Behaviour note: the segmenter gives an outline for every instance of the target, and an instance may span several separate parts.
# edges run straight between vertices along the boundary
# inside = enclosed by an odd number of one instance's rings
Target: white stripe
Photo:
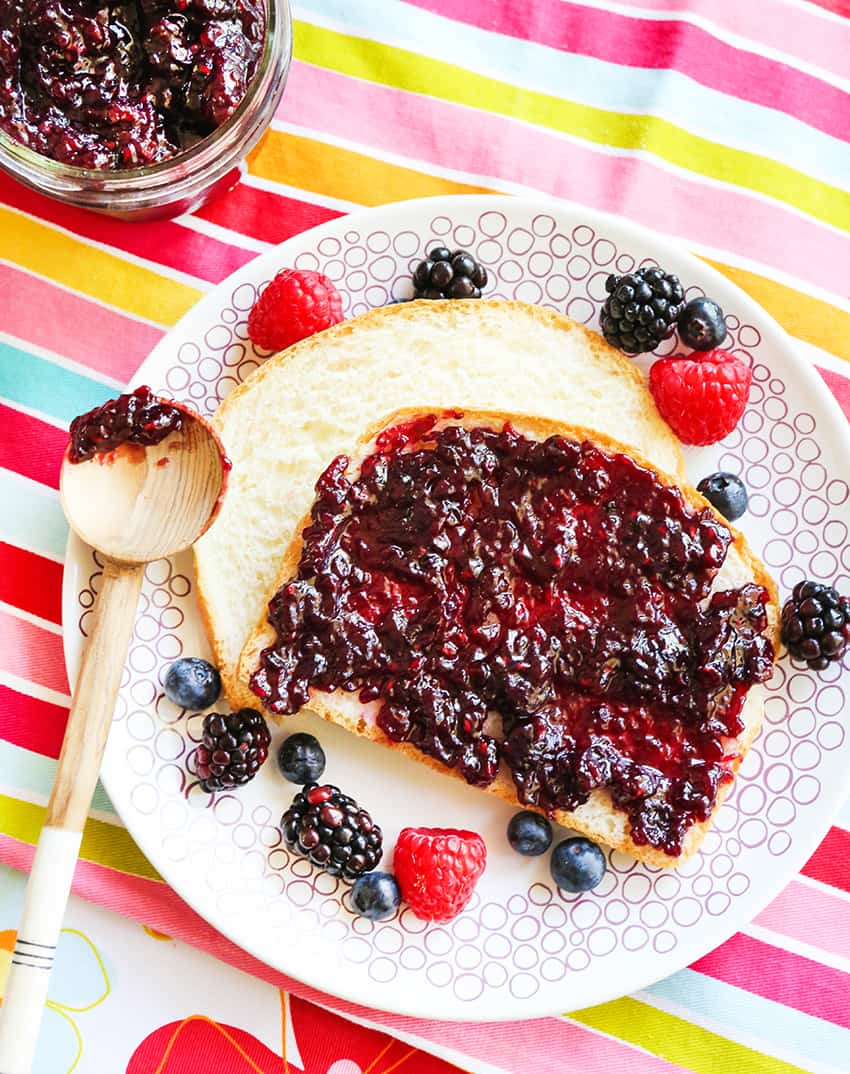
[[[826,290],[813,283],[804,280],[781,269],[731,251],[698,243],[688,238],[670,235],[680,244],[686,244],[690,250],[712,260],[723,262],[728,265],[751,271],[755,274],[764,276],[812,298],[816,298],[845,312],[850,313],[850,302],[844,296]]]
[[[821,893],[840,900],[847,904],[850,908],[850,893],[843,890],[801,873],[794,880]]]
[[[30,681],[5,670],[0,669],[0,683],[17,692],[60,707],[69,708],[71,701],[71,696]]]
[[[775,1038],[761,1037],[717,1021],[704,1013],[679,1004],[666,998],[645,992],[639,992],[630,997],[642,1003],[694,1025],[731,1042],[765,1055],[798,1066],[803,1071],[808,1071],[814,1074],[843,1074],[839,1068],[819,1063],[807,1056],[788,1048],[777,1049]]]
[[[170,326],[132,312],[76,289],[44,275],[14,261],[0,256],[0,264],[26,275],[46,285],[53,287],[66,293],[77,299],[89,302],[121,317],[146,325],[163,333],[169,330]]]
[[[0,394],[0,402],[10,408],[27,415],[52,426],[60,430],[67,432],[69,427],[69,423],[35,409],[27,406],[17,401],[13,401]]]
[[[351,37],[363,38],[467,70],[481,76],[560,100],[579,103],[599,110],[660,119],[710,141],[775,159],[799,171],[799,145],[805,143],[809,150],[805,155],[807,172],[834,186],[841,186],[844,173],[840,165],[847,155],[846,142],[794,115],[702,84],[686,73],[668,69],[656,73],[653,69],[624,67],[614,62],[581,53],[564,52],[547,45],[465,23],[453,23],[446,17],[417,8],[402,18],[398,3],[387,4],[387,16],[376,33],[356,8],[346,8],[346,17],[313,7],[303,22]],[[522,65],[511,66],[502,54],[510,41],[529,59]],[[648,86],[663,77],[666,92],[652,95],[651,105],[647,103]],[[727,119],[722,125],[714,113],[722,113]],[[735,124],[728,121],[730,109],[734,111]]]
[[[63,632],[61,626],[48,620],[19,608],[4,601],[0,600],[0,611],[4,612],[16,618],[56,635],[61,636]]]
[[[49,362],[91,380],[98,381],[111,388],[123,389],[124,382],[39,345],[6,332],[0,329],[0,340],[20,350],[28,352]]]
[[[850,975],[850,959],[841,956],[764,927],[752,923],[739,931],[742,933],[769,945],[800,956]]]
[[[793,7],[811,16],[816,16],[846,28],[846,16],[839,15],[809,0],[782,0],[783,3],[790,7]]]
[[[275,245],[198,217],[186,215],[179,218],[175,222],[188,229],[224,244],[259,253],[265,252]]]
[[[41,794],[31,789],[0,782],[0,794],[37,807],[46,808],[49,801],[50,794]],[[90,807],[87,812],[87,816],[116,828],[125,829],[127,828],[116,813],[107,812]],[[55,760],[51,758],[44,758],[52,763],[56,764]]]
[[[727,29],[705,16],[685,11],[655,11],[618,3],[613,0],[580,0],[581,5],[634,18],[661,22],[670,21],[682,21],[704,30],[717,39],[739,50],[787,65],[850,93],[850,81],[824,69],[802,58],[775,48],[758,40],[749,38]]]
[[[87,237],[49,221],[5,204],[3,208],[57,233],[62,234],[84,246],[98,250],[125,262],[200,291],[209,291],[214,285],[207,281],[154,261],[148,260],[127,251]]]
[[[825,350],[797,337],[793,337],[795,344],[807,358],[816,364],[846,378],[850,378],[850,362],[832,354]]]

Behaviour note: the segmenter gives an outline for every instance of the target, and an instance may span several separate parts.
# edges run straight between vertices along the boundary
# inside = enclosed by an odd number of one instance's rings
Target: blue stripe
[[[16,475],[5,469],[0,469],[0,539],[55,559],[63,559],[68,532],[68,526],[63,514],[57,494],[38,483]]]
[[[12,402],[38,411],[56,419],[69,422],[76,416],[115,396],[115,389],[99,381],[37,356],[0,339],[0,395]]]
[[[457,22],[394,0],[363,0],[355,5],[348,0],[300,0],[295,6],[296,17],[314,16],[347,33],[368,38],[380,41],[534,90],[612,111],[657,116],[711,141],[771,157],[843,189],[850,171],[850,151],[846,143],[816,130],[792,116],[710,89],[675,71],[635,68],[558,50]]]
[[[4,741],[0,739],[0,772],[3,776],[3,785],[12,796],[19,797],[22,791],[26,796],[36,795],[46,798],[51,794],[57,763],[54,759]],[[92,809],[117,818],[116,812],[102,785],[98,781],[92,802]]]
[[[809,1061],[828,1065],[831,1069],[850,1072],[850,1031],[834,1024],[803,1013],[689,969],[685,969],[645,990],[645,995],[673,1003],[701,1019],[710,1019],[724,1031],[738,1031],[763,1045],[746,1043],[770,1054],[783,1056],[783,1048]]]

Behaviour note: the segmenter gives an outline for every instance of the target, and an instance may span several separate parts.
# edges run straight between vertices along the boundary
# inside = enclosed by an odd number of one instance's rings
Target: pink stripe
[[[0,323],[4,331],[122,381],[129,381],[140,364],[163,334],[161,330],[104,307],[77,294],[71,293],[43,279],[0,263]]]
[[[409,0],[413,4],[458,21],[531,42],[625,66],[675,70],[701,84],[731,96],[784,112],[835,137],[850,141],[850,99],[845,92],[793,67],[731,46],[692,24],[673,20],[651,20],[612,13],[561,0],[543,0],[536,4],[494,4],[489,0],[467,0],[462,5],[453,0]]]
[[[850,991],[850,975],[738,932],[716,949],[692,964],[692,969],[765,998],[850,1029],[850,1011],[846,999]]]
[[[848,376],[843,376],[832,371],[821,367],[817,367],[819,372],[835,396],[845,415],[850,422],[850,365],[848,365]]]
[[[850,960],[850,905],[847,900],[806,885],[798,881],[792,881],[776,899],[755,919],[755,923],[779,934],[814,946],[828,953]]]
[[[621,214],[655,230],[694,243],[728,250],[777,269],[787,269],[789,248],[795,250],[794,271],[802,278],[832,291],[843,277],[847,261],[847,238],[776,204],[751,198],[741,191],[670,173],[644,159],[600,152],[586,145],[571,142],[507,118],[357,80],[302,63],[294,63],[278,118],[344,138],[355,128],[373,149],[406,156],[438,166],[514,183],[609,212]],[[711,213],[698,208],[710,201]],[[347,102],[344,110],[337,108],[339,99]]]
[[[403,1032],[417,1037],[426,1051],[429,1043],[456,1049],[460,1063],[465,1055],[519,1074],[609,1074],[613,1071],[627,1071],[631,1074],[686,1074],[685,1069],[558,1018],[544,1018],[518,1023],[443,1023],[392,1015],[336,999],[279,973],[249,955],[211,927],[164,884],[131,876],[82,860],[77,865],[73,887],[74,893],[95,903],[135,919],[170,936],[197,947],[239,969],[299,997],[370,1022],[390,1032]],[[29,845],[0,834],[0,860],[22,871],[29,871],[34,851]]]
[[[0,610],[0,666],[4,670],[42,686],[66,694],[70,692],[65,668],[61,637],[51,632]]]
[[[141,226],[67,206],[38,194],[0,174],[0,201],[39,219],[53,223],[74,234],[134,255],[147,261],[184,272],[202,280],[217,283],[254,257],[254,252],[221,241],[172,221],[148,221]]]
[[[839,23],[819,17],[817,13],[784,3],[761,0],[757,4],[743,3],[739,0],[691,0],[687,5],[688,15],[702,17],[719,27],[749,39],[755,44],[766,45],[844,78],[848,77],[847,56],[850,51],[850,23]],[[677,14],[685,7],[681,0],[634,0],[635,8]]]

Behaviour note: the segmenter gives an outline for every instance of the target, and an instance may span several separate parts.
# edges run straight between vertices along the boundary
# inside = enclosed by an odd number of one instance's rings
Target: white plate
[[[388,864],[396,833],[405,824],[439,824],[474,828],[486,838],[490,863],[470,907],[450,925],[426,926],[406,910],[389,923],[373,924],[348,911],[345,885],[286,851],[277,824],[295,789],[279,777],[273,758],[249,786],[213,800],[191,785],[186,761],[200,735],[201,716],[182,713],[162,696],[161,679],[169,663],[181,654],[209,656],[194,598],[190,556],[150,565],[103,770],[103,782],[131,834],[168,883],[203,917],[254,956],[316,988],[368,1005],[421,1017],[476,1020],[526,1018],[583,1007],[643,988],[705,954],[750,920],[776,895],[816,847],[846,791],[850,744],[843,717],[849,699],[837,666],[817,676],[782,659],[770,687],[765,726],[699,855],[675,872],[648,868],[614,852],[603,885],[586,896],[562,896],[550,880],[547,859],[523,859],[508,850],[503,830],[512,810],[482,794],[322,723],[317,728],[329,758],[327,778],[359,799],[385,829]],[[709,292],[727,311],[732,350],[754,366],[751,403],[738,429],[720,446],[685,453],[693,481],[717,468],[740,472],[752,494],[743,529],[786,593],[803,576],[833,581],[850,590],[850,503],[844,474],[850,451],[847,423],[817,374],[762,309],[698,259],[623,221],[578,207],[510,198],[469,196],[410,201],[344,217],[296,237],[245,266],[203,299],[159,344],[134,378],[211,413],[225,394],[262,362],[246,340],[245,319],[260,286],[284,265],[321,269],[337,282],[348,316],[411,294],[410,268],[435,241],[471,249],[495,277],[487,295],[549,304],[595,326],[607,275],[653,259],[680,275],[690,294]],[[99,570],[90,550],[73,539],[68,549],[63,599],[66,657],[72,679],[76,673]],[[316,718],[287,719],[287,733]]]

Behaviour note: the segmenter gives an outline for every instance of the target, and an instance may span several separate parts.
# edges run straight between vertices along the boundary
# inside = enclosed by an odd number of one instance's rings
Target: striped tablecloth
[[[679,241],[751,294],[786,328],[850,414],[850,5],[844,0],[591,0],[582,4],[558,0],[305,0],[295,5],[295,60],[284,100],[269,134],[251,156],[246,179],[230,194],[191,217],[143,226],[127,225],[61,207],[0,177],[0,834],[0,861],[26,869],[41,824],[69,701],[61,644],[60,587],[66,530],[57,496],[59,462],[70,418],[125,385],[158,338],[206,291],[267,246],[355,207],[432,194],[467,192],[536,192],[622,214]],[[403,1037],[468,1069],[547,1072],[734,1072],[850,1071],[850,802],[805,870],[753,924],[700,962],[638,995],[574,1014],[503,1027],[429,1024],[341,1004],[280,978],[222,939],[177,900],[136,848],[101,791],[85,834],[76,892],[211,952],[261,979]],[[336,1066],[327,1055],[311,1064],[318,1074],[387,1074],[393,1063],[358,1061],[355,1029]],[[208,960],[200,994],[187,968],[185,989],[202,1009],[217,988],[233,990],[231,971]],[[0,929],[14,928],[17,886],[8,871],[0,874]],[[408,1049],[393,1054],[423,1071],[446,1068]],[[288,1070],[278,1051],[244,1069]],[[177,965],[151,959],[149,990]],[[122,1074],[87,1064],[85,1051],[78,1072]],[[121,990],[110,1018],[121,1024]],[[123,940],[111,954],[121,969]]]

